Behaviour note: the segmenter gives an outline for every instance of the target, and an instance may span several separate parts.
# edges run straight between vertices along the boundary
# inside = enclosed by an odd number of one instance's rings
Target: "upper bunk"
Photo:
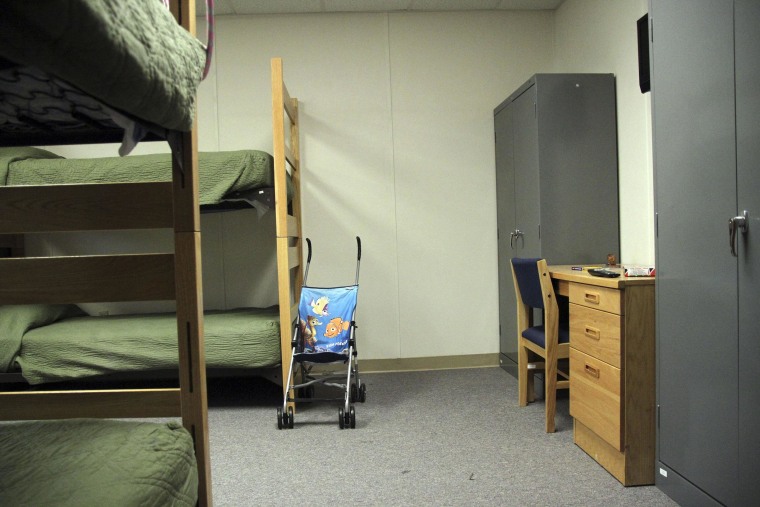
[[[181,30],[171,12],[158,0],[127,2],[116,0],[49,0],[30,2],[23,0],[3,1],[3,10],[0,21],[0,146],[71,144],[105,142],[133,142],[143,136],[167,139],[171,132],[190,132],[194,123],[196,91],[206,68],[207,50],[195,36],[195,16],[189,12],[181,12],[181,2],[173,2],[175,14],[183,18],[187,29]],[[194,9],[194,4],[187,3],[185,10]]]
[[[20,187],[104,183],[129,183],[170,181],[172,177],[172,158],[170,154],[131,155],[126,157],[64,158],[46,149],[30,147],[0,147],[0,187]],[[206,212],[253,207],[263,211],[274,207],[274,159],[271,154],[258,150],[233,150],[235,151],[198,152],[198,181],[199,203],[202,212]],[[286,194],[289,202],[294,193],[292,178],[286,177]],[[21,226],[21,216],[13,221]]]

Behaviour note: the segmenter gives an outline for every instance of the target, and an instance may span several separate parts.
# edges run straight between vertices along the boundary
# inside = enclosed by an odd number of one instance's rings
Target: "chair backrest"
[[[357,302],[358,285],[344,287],[322,288],[303,286],[299,304],[299,321],[304,338],[304,352],[333,352],[343,354],[348,354],[348,342]]]
[[[538,264],[542,259],[538,258],[512,258],[511,261],[516,283],[519,291],[519,295],[525,305],[535,308],[544,308],[544,301]]]

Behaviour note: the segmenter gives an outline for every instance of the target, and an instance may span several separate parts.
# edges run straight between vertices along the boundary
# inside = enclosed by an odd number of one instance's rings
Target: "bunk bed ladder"
[[[297,316],[297,307],[303,282],[302,257],[301,205],[300,184],[300,162],[298,100],[291,98],[283,80],[282,58],[272,58],[271,63],[273,134],[273,149],[275,184],[275,195],[279,307],[280,311],[281,363],[283,390],[287,389],[291,352],[292,326]],[[288,166],[294,192],[289,210],[287,195],[286,171]],[[286,139],[286,117],[289,124],[289,135]]]

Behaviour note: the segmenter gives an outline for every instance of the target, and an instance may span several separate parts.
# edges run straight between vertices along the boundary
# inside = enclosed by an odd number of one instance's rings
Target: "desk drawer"
[[[621,391],[621,377],[619,369],[575,349],[570,348],[570,414],[619,451],[623,451]]]
[[[579,350],[591,356],[602,360],[617,368],[621,368],[621,348],[623,328],[623,316],[616,314],[602,311],[575,304],[570,304],[570,346]]]
[[[610,288],[576,283],[570,284],[569,297],[569,301],[576,304],[609,312],[619,314],[624,314],[624,310],[620,290]]]

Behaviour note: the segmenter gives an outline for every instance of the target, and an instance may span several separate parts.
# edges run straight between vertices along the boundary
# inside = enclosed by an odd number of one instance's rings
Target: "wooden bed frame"
[[[194,438],[199,480],[199,506],[212,505],[207,412],[206,373],[204,351],[198,188],[197,121],[191,132],[182,133],[179,154],[182,166],[173,156],[173,181],[158,183],[84,184],[40,187],[0,187],[0,246],[21,253],[20,234],[39,232],[155,228],[174,228],[174,254],[154,254],[0,259],[0,305],[39,303],[72,303],[114,301],[176,300],[179,355],[179,388],[96,390],[24,391],[0,393],[0,421],[75,418],[124,418],[181,417],[184,426]],[[271,61],[276,210],[276,231],[283,380],[288,372],[292,323],[296,316],[303,276],[302,269],[298,102],[290,97],[283,81],[281,60],[276,58]],[[172,11],[180,24],[195,35],[195,0],[172,0]],[[288,207],[286,178],[288,165],[296,193]],[[286,119],[290,129],[290,146],[286,145]],[[140,203],[139,213],[125,203]]]
[[[303,279],[302,258],[301,194],[300,189],[300,136],[297,99],[291,98],[283,80],[282,60],[274,57],[271,62],[273,129],[273,150],[275,181],[276,232],[278,277],[278,300],[280,316],[280,338],[282,383],[283,391],[287,389],[287,379],[291,358],[292,326],[298,314],[298,306]],[[290,206],[288,206],[286,172],[289,165],[294,192]],[[286,140],[286,116],[290,132],[290,145]]]
[[[283,79],[282,59],[273,57],[271,65],[272,107],[273,116],[274,204],[276,228],[275,232],[278,276],[278,301],[280,322],[291,323],[281,327],[281,359],[283,366],[265,376],[271,380],[280,384],[287,375],[291,351],[292,325],[297,315],[301,287],[303,283],[301,232],[300,166],[299,145],[298,101],[290,96]],[[100,206],[111,205],[113,213],[103,218],[103,224],[95,229],[116,228],[112,222],[106,226],[105,222],[113,220],[117,212],[125,210],[128,205],[132,214],[144,215],[143,204],[128,203],[130,196],[118,196],[116,202],[112,196],[104,195]],[[0,229],[0,257],[25,258],[24,233],[8,234]],[[10,215],[3,220],[10,228],[32,232],[42,232],[39,228],[29,229],[24,225],[28,219],[26,212],[18,212],[14,215]],[[50,187],[27,187],[30,202],[33,198],[41,203],[55,198]],[[19,374],[0,373],[0,381],[24,382]],[[59,225],[52,225],[49,218],[44,229],[61,231],[69,229],[70,225],[65,221]],[[293,193],[291,201],[287,197],[287,178],[289,174]],[[136,226],[137,217],[130,217],[130,222],[119,228]],[[142,227],[153,227],[153,219],[148,216]],[[78,198],[80,190],[71,188],[71,200]],[[241,209],[236,205],[230,209]],[[245,370],[236,370],[241,374]]]
[[[199,477],[199,505],[211,505],[211,491],[207,412],[206,374],[204,356],[200,245],[200,223],[197,184],[197,129],[183,135],[181,155],[184,174],[175,161],[173,165],[173,182],[149,183],[92,184],[36,187],[0,187],[0,246],[11,249],[12,258],[0,259],[0,304],[67,303],[177,299],[180,388],[152,389],[77,390],[0,392],[0,420],[56,419],[77,417],[112,418],[182,417],[183,424],[194,438]],[[303,277],[302,265],[298,101],[290,96],[284,83],[281,58],[271,60],[276,230],[282,380],[287,377],[290,361],[292,324],[296,317]],[[23,233],[114,229],[114,222],[122,229],[174,228],[174,254],[152,254],[34,258],[23,258]],[[195,16],[191,9],[190,16],[180,18],[184,27],[193,31]],[[288,204],[286,170],[290,173],[294,194]],[[138,212],[128,203],[140,203]],[[57,210],[51,219],[51,205]]]

